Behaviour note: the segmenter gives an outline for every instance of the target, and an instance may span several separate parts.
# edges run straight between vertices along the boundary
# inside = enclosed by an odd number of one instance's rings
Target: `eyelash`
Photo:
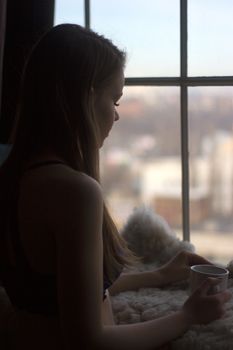
[[[114,103],[114,105],[117,107],[121,105],[118,103]]]

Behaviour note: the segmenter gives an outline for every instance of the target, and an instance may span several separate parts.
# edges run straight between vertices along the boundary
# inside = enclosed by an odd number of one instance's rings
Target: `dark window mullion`
[[[187,0],[180,0],[180,67],[181,83],[180,87],[181,91],[180,95],[181,117],[181,146],[182,186],[182,212],[183,234],[183,239],[189,241],[190,239],[189,204],[189,168],[188,135],[188,97],[187,90],[188,88],[186,83],[187,77],[187,19]]]
[[[233,84],[233,76],[201,76],[199,77],[187,77],[184,82],[185,84],[186,82],[186,86],[232,86]]]
[[[89,29],[90,27],[90,0],[84,0],[84,11],[85,23],[85,27]]]
[[[126,77],[125,81],[125,85],[130,86],[180,86],[184,85],[189,86],[233,86],[233,76],[212,76],[206,77],[207,76],[203,77],[149,77]]]

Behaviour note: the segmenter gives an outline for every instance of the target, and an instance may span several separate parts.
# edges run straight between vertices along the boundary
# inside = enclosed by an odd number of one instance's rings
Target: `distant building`
[[[182,227],[182,202],[181,197],[177,192],[177,196],[171,195],[170,197],[168,193],[163,196],[155,194],[153,202],[153,206],[156,212],[163,216],[169,223],[171,225],[177,227]],[[192,191],[190,194],[189,209],[190,207],[190,225],[193,226],[199,225],[201,223],[209,217],[210,207],[210,199],[206,192]]]
[[[233,212],[233,133],[219,132],[215,136],[213,144],[213,149],[212,154],[210,158],[211,178],[211,193],[213,205],[213,210],[216,215],[225,216],[231,216],[232,218]]]
[[[146,203],[150,203],[157,213],[163,216],[169,223],[169,224],[180,228],[182,224],[182,206],[181,183],[181,160],[177,157],[169,157],[167,158],[163,158],[148,164],[144,164],[141,175],[142,177],[142,188],[141,188],[143,200]],[[190,225],[196,225],[208,218],[210,210],[210,201],[208,189],[206,183],[208,177],[206,173],[207,169],[204,162],[199,161],[195,164],[200,167],[199,176],[199,182],[195,187],[190,189]]]

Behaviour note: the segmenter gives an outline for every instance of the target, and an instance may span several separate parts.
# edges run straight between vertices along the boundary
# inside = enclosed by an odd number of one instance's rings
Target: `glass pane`
[[[233,234],[233,87],[199,87],[189,89],[189,114],[190,168],[190,205],[191,239],[196,246],[199,252],[213,260],[222,263],[228,263],[232,258]]]
[[[189,0],[188,5],[188,32],[188,66],[189,75],[194,76],[202,76],[233,75],[233,47],[232,43],[233,31],[233,1],[225,0]]]
[[[124,223],[135,207],[145,204],[151,207],[168,221],[170,225],[181,228],[181,168],[180,157],[179,88],[175,87],[126,87],[119,107],[120,120],[116,122],[109,137],[105,142],[101,152],[102,182],[108,205],[119,227]]]
[[[105,1],[93,0],[91,3],[91,27],[98,32],[102,33],[111,39],[121,48],[126,50],[128,54],[128,62],[125,75],[131,77],[135,76],[139,77],[144,76],[175,76],[179,75],[179,0],[147,0],[146,2],[139,0],[130,1],[120,0],[113,0]]]
[[[60,24],[63,23],[75,23],[84,26],[84,0],[55,0],[55,8],[54,21],[54,25]]]

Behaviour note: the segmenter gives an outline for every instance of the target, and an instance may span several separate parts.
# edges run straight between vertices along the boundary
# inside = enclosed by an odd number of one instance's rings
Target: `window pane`
[[[130,1],[120,0],[113,0],[105,1],[93,0],[91,3],[91,25],[96,31],[104,34],[111,39],[121,48],[126,50],[128,54],[128,62],[126,72],[126,76],[174,76],[179,75],[179,0],[147,0],[146,2],[139,0]]]
[[[194,76],[200,76],[233,75],[233,47],[232,43],[233,31],[233,1],[225,0],[189,0],[188,5],[188,29],[189,33],[188,38],[188,55],[189,59],[188,66],[189,75]]]
[[[190,210],[191,232],[191,239],[196,246],[198,251],[221,263],[228,263],[232,258],[233,234],[233,87],[199,87],[189,89],[189,114],[190,168]]]
[[[55,3],[54,26],[55,25],[63,23],[74,23],[79,24],[83,26],[84,24],[84,0],[56,0]]]
[[[112,211],[117,224],[121,226],[135,207],[144,204],[150,205],[155,211],[161,215],[172,225],[180,228],[181,224],[181,176],[180,147],[179,88],[175,87],[126,87],[119,109],[120,119],[115,124],[109,138],[105,142],[101,152],[102,183],[107,199],[108,204]]]

